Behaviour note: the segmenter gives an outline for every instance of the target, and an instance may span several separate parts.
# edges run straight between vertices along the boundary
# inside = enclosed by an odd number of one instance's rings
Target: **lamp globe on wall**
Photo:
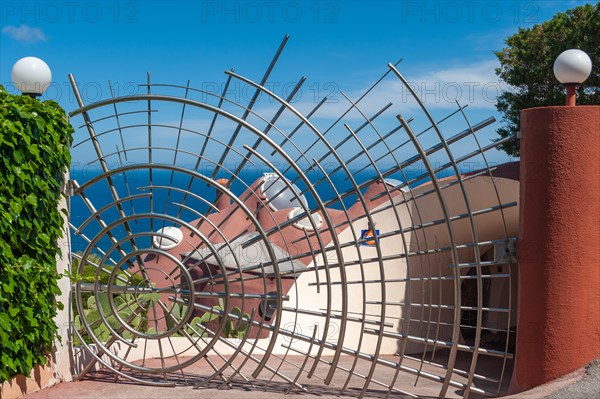
[[[556,58],[553,69],[555,77],[567,88],[567,94],[566,105],[572,106],[576,106],[576,90],[590,75],[592,68],[592,63],[590,57],[583,51],[576,49],[570,49],[563,52]]]
[[[34,57],[23,57],[14,64],[11,77],[13,82],[22,93],[29,96],[34,97],[40,96],[48,87],[51,81],[52,77],[51,71],[48,65],[41,59]]]

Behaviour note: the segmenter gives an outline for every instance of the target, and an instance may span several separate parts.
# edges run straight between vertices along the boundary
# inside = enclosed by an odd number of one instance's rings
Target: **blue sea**
[[[92,240],[101,230],[100,222],[93,217],[88,205],[92,205],[107,226],[116,223],[110,230],[117,239],[126,237],[126,226],[134,234],[141,234],[136,239],[139,248],[150,247],[150,236],[145,234],[176,223],[172,219],[157,217],[147,217],[149,213],[165,215],[187,221],[197,219],[199,214],[204,214],[216,199],[216,189],[205,182],[188,174],[161,169],[135,169],[112,176],[112,182],[119,199],[131,198],[120,203],[122,212],[132,218],[125,227],[117,207],[113,206],[115,199],[104,176],[93,184],[89,182],[102,174],[97,168],[71,170],[70,178],[84,188],[83,192],[88,200],[87,205],[80,195],[70,197],[71,224],[78,229],[85,223],[79,234],[71,233],[73,252],[83,252],[88,245],[88,239]],[[306,174],[322,202],[332,201],[327,207],[341,209],[342,205],[336,193],[340,194],[352,192],[342,200],[346,206],[351,206],[357,199],[354,187],[347,174],[341,170],[327,175],[333,185],[320,173],[311,171]],[[267,170],[261,170],[246,168],[234,179],[230,189],[235,195],[240,196],[253,182],[262,177]],[[297,174],[292,171],[286,171],[285,176],[304,192],[309,207],[317,207],[317,201]],[[363,169],[357,168],[351,172],[356,184],[377,180],[378,173],[371,168]],[[402,183],[426,172],[421,168],[416,168],[404,174],[398,173],[392,174],[388,177]],[[105,235],[96,243],[96,247],[109,248],[112,244]],[[228,174],[220,170],[215,178],[232,178]],[[201,170],[202,174],[209,177],[214,173],[214,170]],[[411,187],[420,184],[428,179],[422,179],[411,183]],[[195,195],[184,195],[187,190]],[[389,168],[381,168],[383,174]],[[151,179],[153,188],[149,189]],[[122,245],[127,248],[128,243]]]

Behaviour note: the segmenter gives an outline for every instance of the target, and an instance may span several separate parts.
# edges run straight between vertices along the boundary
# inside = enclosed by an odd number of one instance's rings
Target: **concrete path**
[[[586,369],[586,373],[578,381],[563,388],[549,396],[548,399],[568,399],[591,398],[600,398],[600,359],[598,359],[591,363]]]
[[[342,395],[339,388],[345,379],[335,378],[331,387],[324,386],[321,382],[302,378],[298,380],[307,388],[310,393],[294,390],[288,393],[289,384],[275,381],[259,380],[253,381],[253,388],[243,381],[239,380],[233,383],[230,389],[220,389],[220,381],[212,381],[203,387],[181,386],[165,388],[138,385],[122,380],[115,384],[112,376],[96,374],[94,378],[72,383],[65,383],[28,395],[26,399],[57,399],[70,398],[93,399],[98,398],[107,399],[111,398],[134,399],[200,398],[247,399],[272,398],[288,399],[292,397],[313,398],[357,398],[360,393],[360,384],[352,384]],[[521,399],[545,398],[552,399],[575,399],[600,398],[600,359],[588,366],[552,382],[522,393],[504,398]],[[413,381],[402,384],[402,372],[397,387],[404,386],[410,392],[417,392],[425,398],[437,397],[440,385],[423,379],[419,380],[418,389],[415,389]],[[373,385],[365,397],[385,397],[386,390]],[[451,388],[448,392],[448,397],[461,397],[461,391]],[[391,397],[408,397],[396,391]],[[292,372],[292,370],[286,370],[284,365],[282,372]]]

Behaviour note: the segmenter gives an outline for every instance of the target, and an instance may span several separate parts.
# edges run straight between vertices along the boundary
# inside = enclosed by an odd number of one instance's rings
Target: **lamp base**
[[[566,101],[566,105],[569,106],[576,106],[576,94],[577,84],[565,84],[565,86],[567,90]]]

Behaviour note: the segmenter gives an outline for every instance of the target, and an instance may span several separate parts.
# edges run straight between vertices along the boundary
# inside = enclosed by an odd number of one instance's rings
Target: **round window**
[[[308,216],[301,219],[294,223],[294,227],[300,228],[308,230],[314,230],[315,228],[319,229],[323,226],[323,221],[322,217],[317,213],[315,213],[309,216],[312,218],[312,223]],[[288,215],[288,220],[292,219],[306,212],[301,208],[297,207],[292,210]]]
[[[290,183],[288,179],[284,180],[274,173],[269,173],[265,175],[261,188],[262,193],[266,198],[271,208],[275,211],[291,208],[299,207],[303,204],[307,207],[307,202],[305,196],[301,194],[301,190],[295,185]]]
[[[183,237],[183,233],[178,227],[169,226],[158,230],[157,233],[168,237],[158,236],[153,237],[153,243],[154,247],[163,250],[169,250],[176,247],[182,241]]]

